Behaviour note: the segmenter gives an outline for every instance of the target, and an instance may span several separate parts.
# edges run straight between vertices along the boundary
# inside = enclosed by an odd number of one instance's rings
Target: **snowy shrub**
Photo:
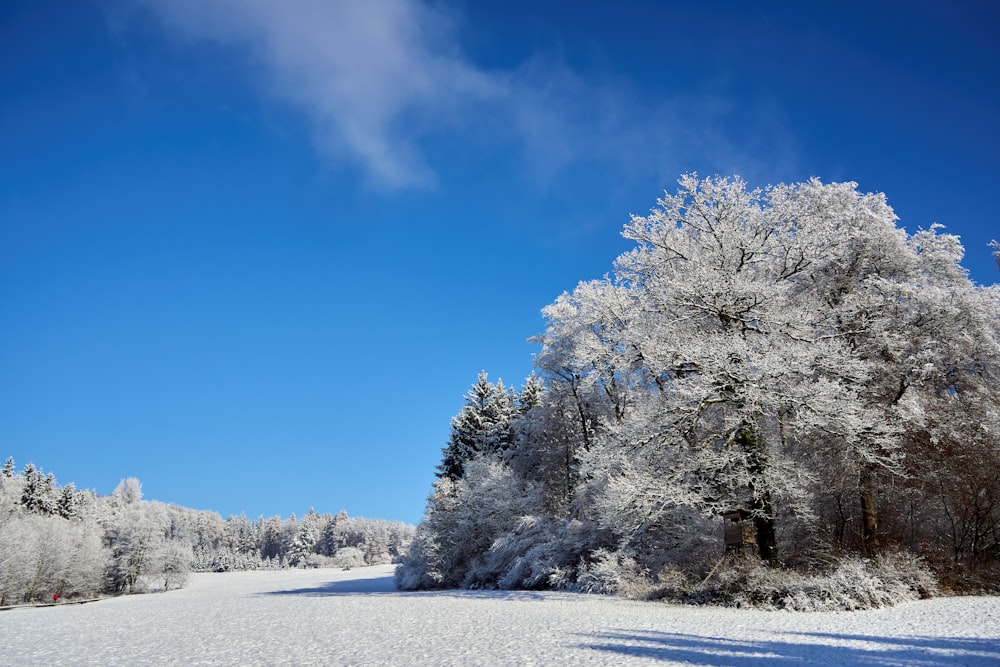
[[[576,589],[582,592],[618,595],[631,598],[640,598],[647,597],[652,587],[646,571],[642,570],[633,557],[614,551],[600,549],[593,554],[590,562],[581,564]]]
[[[885,580],[895,580],[915,593],[920,599],[924,599],[936,596],[939,592],[939,585],[935,575],[922,558],[906,552],[897,552],[883,555],[875,560],[878,575]]]
[[[463,582],[465,586],[479,588],[522,589],[571,588],[575,585],[576,568],[584,556],[602,545],[602,532],[593,524],[564,518],[547,516],[524,516],[514,529],[500,536],[482,556],[478,558]]]
[[[665,565],[657,574],[646,596],[647,599],[680,599],[690,591],[698,580],[694,578],[690,572],[675,565]]]
[[[440,561],[439,551],[436,536],[426,520],[417,527],[407,554],[396,569],[394,577],[396,587],[400,590],[418,590],[438,588],[442,587],[443,577],[437,568]]]
[[[932,574],[920,560],[904,554],[895,554],[874,560],[851,558],[842,560],[833,571],[823,574],[804,574],[789,570],[768,567],[758,561],[747,559],[736,560],[729,563],[682,597],[685,601],[741,607],[750,606],[768,609],[786,609],[800,611],[862,610],[884,607],[931,596],[937,592],[937,584]]]
[[[463,478],[456,481],[446,477],[437,482],[424,520],[418,528],[407,558],[396,572],[397,586],[404,590],[428,588],[452,588],[470,584],[480,578],[476,575],[477,563],[498,539],[515,528],[524,516],[537,514],[541,508],[542,498],[538,486],[521,479],[502,463],[490,457],[480,457],[466,463]]]
[[[299,561],[295,567],[302,569],[314,569],[339,567],[335,563],[334,557],[325,556],[315,553],[311,553],[306,555]]]
[[[359,549],[355,547],[345,547],[338,550],[333,557],[331,562],[332,566],[345,570],[349,570],[356,567],[362,567],[366,565],[365,554]]]

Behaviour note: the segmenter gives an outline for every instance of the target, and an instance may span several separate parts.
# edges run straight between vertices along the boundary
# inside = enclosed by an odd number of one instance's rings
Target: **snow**
[[[550,664],[599,665],[647,664],[730,665],[1000,665],[1000,597],[941,598],[906,604],[895,608],[862,612],[803,613],[692,607],[556,592],[459,591],[403,593],[393,590],[393,565],[345,571],[335,569],[195,574],[184,589],[164,593],[121,597],[88,604],[0,611],[0,665],[311,665],[527,665]]]

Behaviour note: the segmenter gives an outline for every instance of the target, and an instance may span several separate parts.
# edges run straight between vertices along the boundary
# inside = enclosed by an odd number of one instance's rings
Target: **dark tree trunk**
[[[755,516],[754,521],[758,552],[761,559],[772,565],[778,565],[775,523],[773,515],[773,509],[768,495],[767,499],[754,508],[754,512],[767,512],[766,516]]]
[[[879,549],[877,514],[873,472],[868,464],[862,463],[859,477],[859,488],[862,517],[862,546],[864,554],[868,557],[874,557]]]
[[[772,565],[778,565],[775,516],[772,497],[764,479],[766,464],[763,446],[757,433],[751,429],[744,427],[737,434],[735,440],[750,455],[751,488],[753,495],[751,511],[753,515],[758,552],[761,559]]]

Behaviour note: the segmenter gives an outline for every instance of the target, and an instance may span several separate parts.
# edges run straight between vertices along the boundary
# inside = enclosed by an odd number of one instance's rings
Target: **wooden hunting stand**
[[[740,508],[721,513],[724,520],[724,541],[726,554],[741,554],[746,549],[752,552],[756,545],[755,530],[752,521],[750,521],[751,513],[747,510]]]

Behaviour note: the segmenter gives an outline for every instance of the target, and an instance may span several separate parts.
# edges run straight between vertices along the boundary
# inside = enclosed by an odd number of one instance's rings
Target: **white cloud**
[[[246,50],[261,68],[265,90],[297,107],[310,118],[319,150],[357,162],[377,185],[394,188],[426,185],[433,181],[433,172],[421,155],[419,141],[429,128],[460,124],[465,109],[504,94],[497,80],[466,62],[457,49],[449,16],[410,0],[365,0],[361,2],[323,2],[316,0],[138,0],[161,19],[174,34],[192,41],[209,40]]]
[[[694,168],[721,168],[728,171],[756,163],[723,128],[730,106],[721,95],[652,100],[623,80],[591,81],[564,66],[559,59],[537,55],[512,71],[486,71],[468,60],[459,48],[457,21],[442,9],[414,0],[125,0],[147,7],[175,36],[192,41],[206,40],[224,44],[248,55],[261,71],[260,86],[268,93],[287,102],[309,117],[319,152],[358,165],[371,184],[390,189],[432,186],[436,173],[423,154],[429,138],[451,132],[474,142],[520,145],[536,179],[543,184],[569,166],[582,163],[608,165],[631,174],[636,171],[672,175]],[[776,124],[759,139],[774,146],[788,143]]]

